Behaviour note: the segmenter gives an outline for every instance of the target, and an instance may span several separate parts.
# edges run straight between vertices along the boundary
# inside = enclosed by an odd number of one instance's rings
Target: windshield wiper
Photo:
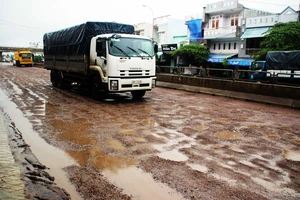
[[[152,60],[152,57],[148,52],[143,50],[139,48],[137,49],[139,50],[146,54],[150,57],[151,57]]]
[[[126,52],[117,46],[116,45],[112,45],[116,48],[126,56],[129,58],[131,58]]]
[[[140,54],[134,49],[128,46],[126,47],[128,48],[134,52],[140,57],[142,58],[144,57],[140,55],[142,54]]]

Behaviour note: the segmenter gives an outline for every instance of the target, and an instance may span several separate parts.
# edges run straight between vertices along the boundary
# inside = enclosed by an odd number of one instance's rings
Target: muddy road
[[[71,199],[137,199],[141,200],[158,199],[300,199],[300,111],[281,107],[182,91],[158,88],[146,93],[144,100],[132,100],[130,94],[113,95],[104,100],[96,101],[79,89],[63,90],[52,87],[49,78],[49,71],[38,67],[17,67],[1,63],[0,68],[0,90],[1,98],[0,105],[22,133],[26,143],[30,146],[33,153],[42,164],[49,167],[48,171],[59,187],[63,188],[71,195]]]

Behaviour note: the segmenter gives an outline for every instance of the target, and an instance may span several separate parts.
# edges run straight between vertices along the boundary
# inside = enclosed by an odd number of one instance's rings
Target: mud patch
[[[86,167],[70,166],[64,169],[68,172],[69,179],[76,187],[78,192],[82,194],[83,199],[87,200],[102,199],[111,199],[126,200],[130,200],[133,198],[132,197],[125,194],[123,194],[121,189],[108,182],[106,178],[105,178],[99,173],[95,172],[95,170]]]

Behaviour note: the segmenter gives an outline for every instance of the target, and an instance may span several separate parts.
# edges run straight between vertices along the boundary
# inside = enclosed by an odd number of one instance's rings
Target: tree
[[[188,60],[189,60],[190,64],[194,65],[198,65],[201,63],[205,63],[207,60],[208,56],[210,53],[204,45],[196,43],[192,43],[181,47],[180,48],[175,50],[172,54],[173,57],[178,57],[176,56],[183,57]]]
[[[272,28],[267,31],[265,39],[261,42],[261,46],[262,50],[258,52],[254,55],[255,60],[260,60],[265,59],[266,53],[269,51],[284,51],[299,50],[300,46],[300,39],[299,41],[300,35],[300,22],[289,22],[287,23],[279,23],[275,24]]]

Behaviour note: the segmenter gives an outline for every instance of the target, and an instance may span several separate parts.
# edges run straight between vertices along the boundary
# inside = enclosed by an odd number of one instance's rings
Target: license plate
[[[132,84],[141,84],[142,81],[140,80],[134,80],[133,79]]]

